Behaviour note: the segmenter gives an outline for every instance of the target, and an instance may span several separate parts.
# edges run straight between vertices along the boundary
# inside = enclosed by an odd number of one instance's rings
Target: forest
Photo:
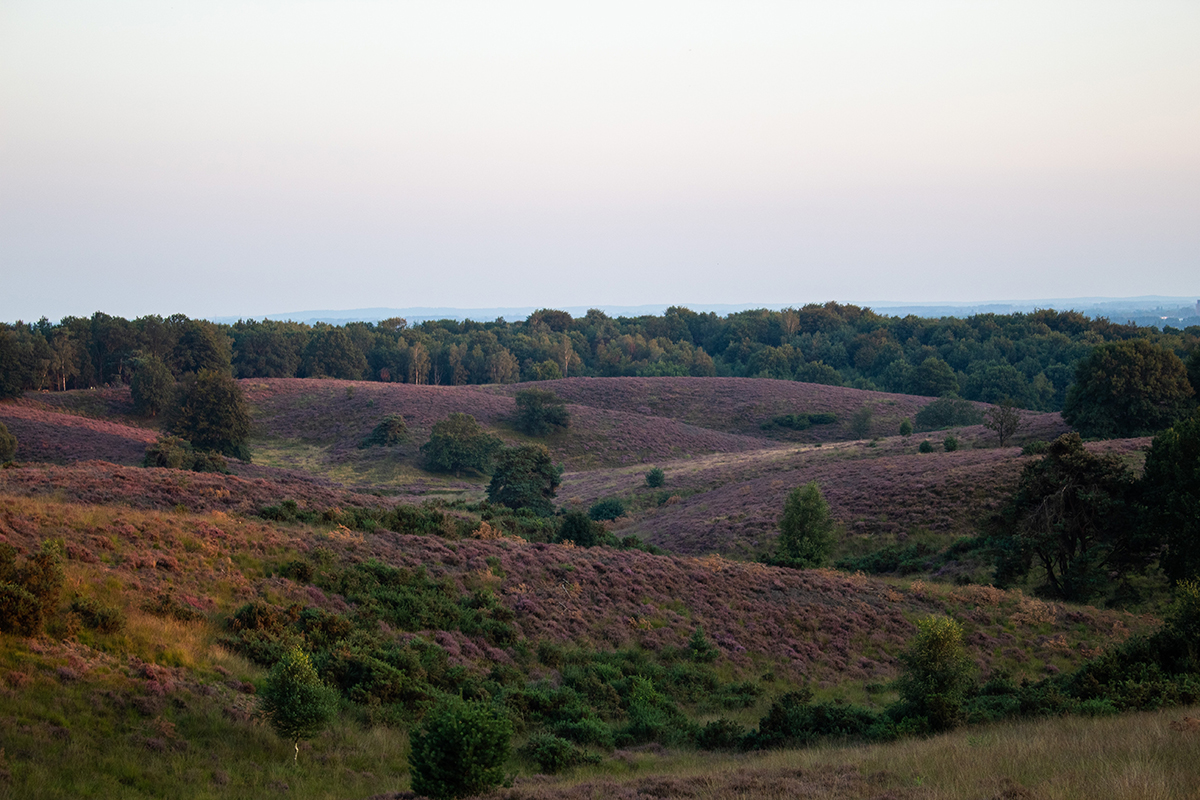
[[[855,305],[831,303],[778,310],[759,309],[720,316],[672,306],[661,316],[611,318],[596,309],[577,319],[562,311],[540,309],[521,322],[429,321],[410,327],[403,318],[339,326],[251,320],[224,326],[179,315],[149,315],[130,320],[98,312],[90,316],[0,325],[0,398],[31,390],[67,390],[129,383],[142,360],[159,359],[177,377],[206,368],[232,368],[236,378],[316,377],[441,385],[501,384],[572,377],[744,377],[769,378],[926,396],[956,395],[968,400],[994,403],[1006,399],[1022,409],[1060,411],[1079,360],[1098,344],[1142,339],[1187,359],[1200,344],[1200,327],[1149,329],[1058,310],[958,318],[889,317]]]

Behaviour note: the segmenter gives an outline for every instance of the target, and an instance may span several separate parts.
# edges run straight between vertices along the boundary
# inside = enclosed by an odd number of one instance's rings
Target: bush
[[[518,430],[531,436],[545,436],[551,433],[567,429],[569,425],[569,413],[565,406],[565,401],[558,397],[552,392],[536,388],[517,391],[515,398],[517,412],[514,425]]]
[[[971,402],[957,397],[940,397],[920,409],[915,416],[916,429],[924,431],[981,424],[983,420],[982,412]]]
[[[293,647],[271,670],[260,695],[261,707],[279,736],[293,743],[295,751],[294,761],[298,759],[298,741],[310,738],[327,725],[335,710],[335,700],[332,692],[321,681],[306,654],[297,647]]]
[[[120,610],[112,607],[106,606],[93,599],[75,598],[70,605],[70,611],[78,615],[84,626],[102,633],[116,633],[124,627],[125,619]]]
[[[736,722],[722,718],[707,723],[697,737],[697,746],[705,750],[734,750],[739,748],[746,735],[746,730]]]
[[[913,426],[911,420],[905,419],[900,423],[899,434],[904,437],[910,436],[913,432]]]
[[[33,595],[22,587],[11,583],[0,583],[0,631],[21,636],[34,636],[41,632],[43,622],[42,606]]]
[[[943,440],[943,447],[946,452],[953,452],[959,450],[960,443],[957,437],[952,434],[948,434]]]
[[[626,513],[626,508],[622,500],[618,498],[607,498],[598,501],[591,506],[588,511],[588,516],[593,520],[599,521],[614,520],[622,516]]]
[[[918,449],[920,453],[933,453],[933,446],[930,440],[926,439],[919,444]]]
[[[430,438],[421,448],[426,460],[427,468],[437,471],[453,472],[457,478],[462,471],[467,469],[482,473],[489,470],[495,453],[503,444],[499,438],[487,433],[471,415],[457,412],[434,424]]]
[[[457,698],[449,698],[428,714],[419,727],[412,733],[409,759],[412,791],[438,800],[480,794],[499,786],[504,778],[504,766],[510,754],[511,724],[503,710],[481,702],[470,702]]]
[[[568,541],[582,547],[592,547],[601,543],[605,532],[603,528],[591,519],[588,515],[578,511],[570,511],[565,514],[556,536],[556,541],[561,542]]]
[[[704,634],[702,627],[698,624],[688,642],[688,653],[692,660],[701,663],[708,663],[714,661],[719,655],[719,651]]]
[[[488,501],[515,509],[528,509],[537,515],[545,517],[553,514],[554,509],[552,501],[561,482],[562,467],[554,465],[549,452],[545,446],[539,443],[501,449],[496,459],[495,469],[487,490]]]
[[[944,730],[954,726],[961,719],[963,703],[971,683],[972,664],[964,651],[962,629],[955,621],[942,617],[929,617],[918,621],[916,637],[900,658],[904,671],[896,683],[906,710],[905,716],[923,718],[932,730]]]
[[[1049,451],[1050,443],[1044,440],[1036,439],[1026,443],[1022,448],[1022,455],[1026,456],[1033,455],[1042,455]]]
[[[874,410],[871,405],[867,404],[860,407],[852,416],[850,422],[850,431],[856,438],[861,439],[866,438],[870,432],[873,420]]]
[[[227,372],[204,368],[182,391],[179,406],[171,417],[170,432],[188,440],[197,449],[210,450],[249,462],[250,452],[247,444],[250,432],[250,416],[241,388]]]
[[[654,488],[658,488],[663,486],[665,482],[665,473],[660,467],[655,467],[646,472],[645,480],[647,487]]]
[[[0,421],[0,463],[11,461],[15,458],[18,443],[16,437],[12,435],[4,424]]]
[[[521,748],[521,755],[535,762],[542,773],[555,774],[565,769],[584,763],[599,763],[602,759],[597,755],[588,753],[569,741],[552,734],[538,733],[531,737],[525,746]]]
[[[793,489],[786,500],[780,524],[780,534],[778,540],[778,553],[771,563],[796,568],[816,568],[824,564],[835,543],[835,531],[828,507],[815,481]]]
[[[362,449],[374,446],[391,447],[406,441],[408,434],[407,427],[403,416],[399,414],[389,414],[384,417],[375,427],[369,435],[358,445]]]

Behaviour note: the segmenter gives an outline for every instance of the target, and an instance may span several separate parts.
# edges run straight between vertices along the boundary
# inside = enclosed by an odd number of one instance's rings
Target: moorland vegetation
[[[1168,718],[1130,716],[1167,708],[1181,740],[1158,744],[1184,765],[1199,756],[1188,707],[1200,703],[1199,425],[1193,388],[1197,331],[1147,331],[1055,312],[952,320],[889,319],[848,305],[717,316],[678,310],[634,320],[541,311],[522,322],[314,326],[96,317],[0,329],[0,443],[9,459],[0,475],[0,796],[357,797],[407,791],[457,798],[512,783],[503,796],[776,796],[814,790],[833,798],[903,794],[926,775],[948,796],[976,796],[954,770],[932,766],[939,743],[1047,734],[1033,723],[1106,731]],[[1014,758],[987,777],[1006,797],[1063,784],[1064,764],[1036,773]],[[1119,784],[1128,796],[1169,796],[1180,767],[1167,766]],[[806,766],[785,768],[772,752],[782,748]],[[858,750],[795,749],[852,742]]]

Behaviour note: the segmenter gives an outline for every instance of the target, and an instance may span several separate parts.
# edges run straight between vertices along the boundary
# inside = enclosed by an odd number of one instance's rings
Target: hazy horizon
[[[307,308],[640,306],[682,296],[699,305],[784,305],[875,297],[895,303],[980,303],[982,298],[1200,296],[1200,5],[1193,2],[841,3],[612,3],[590,8],[548,3],[218,2],[168,5],[138,0],[93,5],[10,0],[0,12],[0,320],[182,312],[195,317],[263,315]]]

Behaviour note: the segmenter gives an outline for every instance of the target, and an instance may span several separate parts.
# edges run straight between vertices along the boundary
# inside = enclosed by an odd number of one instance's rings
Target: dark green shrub
[[[388,414],[375,427],[372,431],[360,444],[359,448],[368,448],[374,446],[391,447],[404,442],[407,438],[408,432],[404,417],[400,414]]]
[[[956,397],[940,397],[920,409],[915,416],[916,429],[925,431],[982,424],[984,415],[972,402]]]
[[[794,489],[787,497],[780,522],[780,533],[778,539],[778,551],[771,563],[792,568],[809,569],[823,566],[835,543],[835,526],[830,514],[828,504],[824,499],[817,485],[814,481]]]
[[[265,519],[279,522],[294,523],[312,523],[317,521],[319,517],[317,513],[300,508],[295,500],[283,500],[279,505],[263,507],[259,512],[259,516]],[[340,524],[345,524],[344,520],[339,519]]]
[[[566,430],[569,426],[570,417],[563,400],[551,392],[536,388],[517,391],[515,398],[517,412],[514,425],[518,430],[531,436],[544,436],[557,431]]]
[[[552,732],[556,735],[583,745],[590,745],[606,749],[613,747],[614,743],[614,733],[609,725],[589,712],[578,719],[559,722],[553,726]]]
[[[197,621],[204,618],[203,614],[191,606],[180,603],[169,593],[162,593],[153,600],[146,601],[139,607],[144,611],[162,617],[168,617],[185,622]]]
[[[53,615],[57,610],[65,578],[62,563],[62,544],[57,540],[44,540],[39,552],[26,558],[25,563],[17,570],[16,583],[32,595],[41,606],[43,614],[47,618]]]
[[[0,631],[23,636],[35,636],[42,631],[43,620],[42,606],[32,594],[22,587],[11,583],[0,583]]]
[[[745,728],[735,722],[722,718],[707,723],[697,736],[697,746],[705,750],[735,750],[740,748],[747,732]]]
[[[605,498],[594,503],[588,510],[588,516],[593,520],[599,521],[614,520],[622,516],[627,512],[623,501],[619,498]]]
[[[959,439],[952,434],[948,434],[943,441],[943,447],[946,452],[953,452],[958,450],[960,445]]]
[[[0,463],[8,462],[15,458],[18,443],[16,437],[12,435],[4,424],[0,421]]]
[[[204,451],[196,453],[191,466],[191,471],[202,473],[210,473],[229,474],[228,462],[224,456],[214,451]]]
[[[602,526],[598,524],[585,513],[578,511],[569,511],[564,515],[555,540],[561,542],[569,541],[581,547],[592,547],[600,544],[605,532]]]
[[[281,576],[289,578],[299,583],[309,583],[312,581],[314,574],[313,566],[307,561],[297,559],[289,562],[280,567],[279,572]]]
[[[457,698],[448,698],[428,713],[418,728],[412,732],[409,760],[412,791],[438,800],[480,794],[499,786],[504,780],[504,766],[510,754],[511,724],[503,710],[482,702],[470,702]]]
[[[813,425],[820,425],[831,424],[836,422],[837,417],[835,413],[831,412],[817,412],[808,414],[809,422]]]
[[[658,488],[663,486],[665,482],[665,473],[660,467],[654,467],[647,472],[645,478],[646,485],[651,488]]]
[[[598,763],[602,760],[599,755],[588,753],[571,742],[552,734],[537,733],[521,748],[520,754],[537,764],[540,771],[547,774],[555,774],[565,769],[584,763]]]
[[[904,437],[910,436],[913,432],[913,426],[911,420],[905,419],[900,423],[899,434]]]
[[[514,510],[528,509],[534,515],[546,517],[554,513],[552,501],[561,482],[562,467],[554,464],[547,448],[540,444],[528,444],[502,448],[496,458],[495,468],[487,490],[488,502],[505,505]]]
[[[811,704],[812,690],[804,690],[788,693],[779,698],[760,721],[759,728],[745,737],[746,746],[759,749],[808,745],[824,737],[876,740],[891,738],[890,728],[884,718],[868,709],[855,706],[829,703]]]
[[[926,439],[919,444],[918,449],[920,453],[933,453],[933,446],[930,440]]]
[[[464,469],[482,473],[489,470],[495,453],[504,445],[499,438],[486,432],[470,414],[456,412],[433,425],[430,439],[420,448],[425,457],[427,468],[436,471],[453,472],[457,478]]]
[[[150,468],[191,469],[195,458],[190,442],[177,436],[163,436],[146,449],[142,466]]]
[[[701,626],[697,625],[688,642],[688,654],[692,660],[701,663],[709,663],[715,660],[720,654],[719,650],[705,635]]]
[[[124,627],[125,621],[124,616],[120,610],[100,603],[94,599],[75,598],[70,605],[70,611],[77,615],[84,626],[102,633],[116,633]]]
[[[1049,451],[1050,443],[1044,440],[1037,439],[1027,442],[1022,448],[1022,455],[1042,455]]]
[[[872,426],[874,414],[874,407],[868,404],[863,404],[852,416],[849,425],[852,435],[860,439],[866,438],[869,434]]]

